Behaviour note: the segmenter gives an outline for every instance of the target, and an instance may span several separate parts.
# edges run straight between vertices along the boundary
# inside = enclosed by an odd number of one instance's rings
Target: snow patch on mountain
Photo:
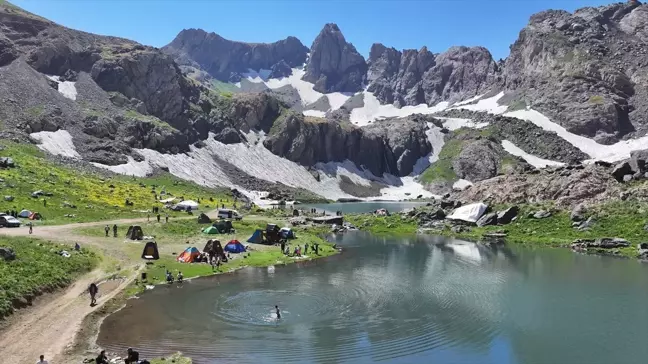
[[[548,166],[564,166],[565,163],[544,159],[530,154],[515,145],[511,142],[507,140],[502,140],[501,144],[505,151],[515,156],[521,157],[528,163],[537,168],[544,168]]]
[[[75,82],[67,81],[61,81],[59,76],[47,76],[50,80],[55,81],[58,85],[58,90],[63,96],[72,100],[76,100],[77,95],[77,91],[75,86]]]
[[[91,163],[96,167],[103,168],[111,171],[115,173],[131,176],[140,177],[144,177],[153,172],[153,170],[149,162],[145,161],[140,162],[136,161],[131,157],[127,156],[128,162],[124,164],[116,165],[112,166],[98,163]]]
[[[39,143],[38,147],[42,150],[46,151],[53,155],[78,159],[81,158],[74,145],[72,136],[65,130],[60,130],[53,132],[43,131],[30,134],[30,137]]]
[[[484,128],[489,125],[487,122],[476,123],[469,119],[457,118],[435,117],[442,121],[444,127],[451,131],[459,129],[463,127],[478,129]]]
[[[500,114],[504,113],[508,109],[508,105],[501,105],[497,102],[504,96],[504,92],[500,92],[500,93],[492,97],[480,100],[474,104],[467,104],[459,103],[457,107],[452,108],[458,109],[462,109],[480,112],[478,111],[486,112],[494,114]]]
[[[453,104],[452,107],[460,106],[470,104],[480,99],[485,95],[483,94],[479,95],[478,95],[472,98],[467,99]]]
[[[379,100],[370,92],[364,90],[363,94],[364,98],[364,106],[360,108],[356,108],[351,111],[350,118],[351,123],[359,126],[363,126],[379,119],[394,117],[405,117],[414,114],[431,114],[445,110],[449,106],[449,102],[441,102],[434,106],[429,106],[425,104],[421,104],[416,106],[406,106],[398,108],[392,104],[381,104]]]
[[[504,116],[513,117],[529,121],[545,130],[555,132],[561,137],[588,155],[593,159],[614,162],[625,159],[630,158],[630,151],[646,149],[648,143],[648,135],[635,139],[621,141],[611,145],[603,145],[598,143],[592,139],[571,133],[561,126],[551,121],[548,117],[533,109],[515,111],[504,114]]]
[[[327,112],[315,110],[304,110],[303,113],[305,116],[309,116],[321,118],[324,118]]]
[[[332,110],[337,110],[348,100],[351,95],[338,92],[326,94],[321,93],[313,89],[314,84],[301,80],[305,73],[304,68],[293,68],[291,76],[275,79],[268,78],[270,74],[270,70],[262,70],[258,71],[250,70],[242,76],[249,81],[255,83],[264,83],[269,89],[276,89],[288,85],[292,86],[298,93],[302,101],[302,105],[306,106],[315,102],[323,96],[327,97]],[[240,87],[240,83],[237,83],[238,87]]]

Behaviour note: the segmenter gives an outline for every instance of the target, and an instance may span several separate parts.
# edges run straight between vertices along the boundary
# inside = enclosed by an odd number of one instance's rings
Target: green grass
[[[36,118],[41,116],[42,115],[44,111],[44,107],[42,106],[36,106],[26,109],[27,114],[32,117]]]
[[[2,194],[14,196],[14,201],[10,202],[0,199],[0,211],[27,209],[40,212],[45,218],[36,224],[61,224],[75,222],[83,222],[147,216],[140,211],[149,210],[154,206],[163,206],[154,199],[154,192],[159,193],[164,190],[176,197],[184,196],[186,199],[201,200],[201,207],[214,206],[222,199],[227,206],[232,204],[231,197],[226,196],[225,190],[217,190],[202,187],[167,174],[146,178],[135,178],[123,176],[108,177],[56,164],[46,159],[44,154],[33,145],[18,144],[4,140],[0,142],[5,148],[0,155],[12,157],[18,167],[0,171]],[[31,192],[41,190],[53,193],[51,197],[31,198]],[[77,208],[62,207],[65,201],[77,206]],[[135,204],[129,207],[125,205],[126,198]],[[66,214],[76,215],[76,217],[65,217]],[[174,216],[182,213],[168,212]],[[215,202],[209,202],[210,196]],[[47,206],[43,205],[46,199]]]
[[[0,247],[7,247],[13,249],[16,254],[16,260],[7,262],[0,258],[0,318],[4,317],[13,312],[12,302],[19,299],[33,297],[43,292],[66,286],[71,283],[74,278],[83,273],[89,271],[97,264],[99,260],[95,254],[83,249],[77,253],[72,247],[48,243],[37,239],[0,237]],[[71,257],[65,258],[56,253],[61,250],[65,250],[71,253]]]
[[[170,356],[171,357],[154,359],[150,360],[151,364],[192,364],[192,360],[189,358],[183,357],[181,353],[177,353]]]
[[[210,81],[211,87],[211,89],[215,90],[217,92],[226,97],[232,97],[233,93],[239,92],[240,90],[233,84],[225,82],[220,81],[215,79],[211,79]]]
[[[398,213],[390,216],[375,216],[368,214],[359,214],[357,215],[345,215],[345,220],[357,227],[363,230],[368,231],[374,234],[383,235],[395,235],[414,234],[417,230],[417,224],[414,219],[402,218]]]
[[[425,183],[429,183],[437,181],[451,182],[457,180],[458,178],[452,166],[453,159],[459,155],[463,147],[463,141],[455,139],[449,139],[444,145],[439,155],[439,159],[427,168],[420,177],[420,180]]]
[[[627,239],[632,245],[628,248],[619,249],[622,254],[628,256],[636,256],[636,244],[648,241],[648,233],[642,228],[648,221],[648,205],[639,203],[626,202],[609,203],[591,208],[587,216],[593,216],[596,222],[590,230],[580,231],[573,228],[568,211],[554,210],[551,217],[544,219],[536,219],[527,217],[528,213],[542,209],[548,209],[548,206],[533,206],[529,205],[521,206],[521,211],[517,220],[510,224],[501,226],[472,227],[470,232],[455,234],[447,229],[441,232],[445,235],[453,235],[476,240],[481,239],[483,234],[500,230],[505,230],[507,234],[506,241],[510,243],[516,243],[555,247],[570,245],[575,239],[593,239],[605,237],[617,237]]]
[[[527,107],[527,105],[525,101],[523,100],[519,100],[510,104],[507,109],[507,112],[515,111],[520,110],[525,110]]]
[[[151,123],[159,127],[173,131],[178,131],[166,122],[161,120],[155,116],[149,115],[144,115],[134,110],[128,110],[123,114],[127,117],[136,119],[142,121]]]
[[[603,97],[598,95],[594,95],[596,96],[591,96],[588,101],[590,104],[594,104],[599,105],[603,104],[604,102],[605,101]]]

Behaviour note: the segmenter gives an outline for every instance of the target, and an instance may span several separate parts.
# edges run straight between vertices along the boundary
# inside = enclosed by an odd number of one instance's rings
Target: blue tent
[[[241,253],[246,251],[245,247],[237,240],[231,240],[224,248],[224,250],[228,252],[235,253]]]
[[[263,231],[259,229],[257,229],[247,241],[248,243],[252,243],[261,244],[263,241]]]

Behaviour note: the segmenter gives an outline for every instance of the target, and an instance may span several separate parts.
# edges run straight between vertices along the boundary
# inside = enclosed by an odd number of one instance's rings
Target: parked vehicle
[[[22,224],[19,220],[14,217],[7,215],[3,215],[5,216],[0,216],[0,226],[3,227],[18,227]]]
[[[238,211],[230,209],[219,209],[218,212],[218,217],[222,219],[229,219],[242,220],[243,216]]]

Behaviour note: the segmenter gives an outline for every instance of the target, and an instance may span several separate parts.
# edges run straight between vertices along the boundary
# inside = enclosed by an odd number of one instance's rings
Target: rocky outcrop
[[[365,60],[351,43],[347,43],[342,33],[336,24],[326,24],[312,44],[305,74],[303,80],[313,83],[315,90],[323,93],[334,92],[355,92],[361,90],[367,69]]]
[[[362,130],[349,124],[341,124],[332,120],[306,117],[292,112],[288,113],[277,120],[264,144],[273,153],[306,166],[311,166],[319,162],[340,161],[348,160],[380,177],[385,173],[396,175],[408,175],[412,170],[413,166],[418,159],[430,153],[432,149],[425,135],[426,123],[415,119],[390,120],[376,123]],[[395,128],[387,123],[398,123],[399,127]]]
[[[377,43],[372,46],[368,62],[369,66],[367,77],[368,91],[373,92],[378,99],[384,103],[393,103],[398,106],[425,104],[434,105],[441,101],[457,101],[481,94],[492,88],[499,76],[500,69],[488,50],[482,47],[453,47],[443,53],[435,55],[425,47],[418,50],[405,50],[401,52]]]
[[[281,75],[285,76],[290,74],[290,69],[305,64],[308,50],[296,37],[291,37],[272,43],[247,43],[228,40],[214,33],[208,33],[201,29],[183,29],[172,42],[162,48],[163,52],[172,55],[179,64],[197,66],[219,80],[235,82],[239,81],[242,73],[246,73],[250,69],[257,71],[262,69],[271,70],[273,77]]]
[[[643,25],[648,21],[648,8],[637,1],[631,1],[601,7],[580,9],[571,14],[565,11],[550,10],[533,15],[513,45],[504,67],[504,80],[506,88],[518,91],[519,98],[529,106],[541,111],[572,132],[592,137],[605,144],[616,142],[617,138],[635,130],[645,130],[648,122],[648,51],[646,51]]]
[[[560,207],[573,207],[581,203],[589,204],[605,202],[611,199],[618,199],[622,194],[621,185],[610,175],[610,168],[594,165],[589,165],[583,168],[566,168],[562,167],[513,175],[505,175],[478,182],[468,189],[454,194],[453,198],[466,202],[477,201],[487,201],[494,204],[508,204],[553,202]]]

